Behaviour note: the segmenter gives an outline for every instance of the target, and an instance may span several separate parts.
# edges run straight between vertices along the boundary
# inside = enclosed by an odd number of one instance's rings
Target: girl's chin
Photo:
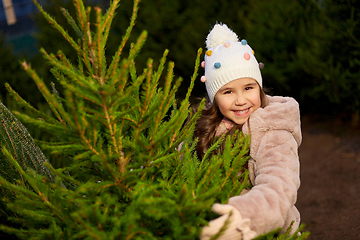
[[[246,118],[242,119],[238,119],[234,120],[236,119],[232,120],[237,124],[240,125],[244,124],[247,120],[249,118]]]

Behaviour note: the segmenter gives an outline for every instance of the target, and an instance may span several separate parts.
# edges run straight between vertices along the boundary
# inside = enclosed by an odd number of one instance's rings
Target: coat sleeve
[[[253,157],[255,161],[255,185],[250,191],[243,195],[230,198],[228,203],[238,209],[244,219],[250,219],[251,223],[251,228],[259,235],[263,234],[275,229],[283,227],[286,219],[297,198],[297,191],[300,185],[298,151],[298,143],[294,138],[293,134],[286,130],[273,130],[265,132],[258,144],[258,149]]]

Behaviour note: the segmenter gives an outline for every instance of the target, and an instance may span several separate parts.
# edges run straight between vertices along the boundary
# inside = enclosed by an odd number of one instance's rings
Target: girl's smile
[[[242,110],[234,111],[236,115],[240,116],[244,116],[248,114],[250,109],[251,108],[246,108],[248,109]]]
[[[253,112],[258,109],[261,105],[260,90],[258,83],[254,79],[250,78],[241,78],[230,82],[225,85],[217,92],[215,96],[215,100],[223,116],[231,120],[237,124],[244,124]]]

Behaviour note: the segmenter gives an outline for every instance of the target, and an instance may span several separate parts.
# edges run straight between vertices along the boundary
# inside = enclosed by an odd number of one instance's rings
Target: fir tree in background
[[[289,1],[281,0],[257,1],[209,0],[205,2],[201,0],[147,0],[140,3],[141,10],[137,17],[137,22],[128,41],[133,43],[145,28],[148,32],[147,44],[141,49],[142,57],[137,59],[138,70],[145,68],[148,58],[160,59],[164,48],[170,49],[167,59],[176,62],[173,75],[185,77],[177,93],[177,99],[183,99],[186,95],[193,69],[193,61],[189,60],[198,47],[204,45],[204,37],[216,22],[223,22],[250,42],[256,53],[257,59],[265,64],[263,71],[264,86],[270,90],[271,95],[287,95],[295,98],[300,104],[302,114],[314,114],[322,116],[326,119],[333,118],[352,119],[355,126],[359,124],[359,99],[356,91],[350,91],[359,88],[359,62],[360,58],[359,41],[360,6],[359,1],[353,0],[346,1],[324,0],[320,1],[308,0]],[[77,62],[77,55],[68,42],[40,15],[34,18],[39,31],[35,35],[37,42],[48,52],[55,52],[60,48],[71,62]],[[0,53],[4,58],[0,69],[0,80],[5,79],[18,92],[23,96],[37,87],[28,79],[22,76],[23,72],[14,69],[17,60],[11,61],[10,51],[2,46]],[[109,63],[119,44],[119,36],[124,35],[132,12],[131,1],[123,1],[115,16],[106,46],[106,58]],[[42,0],[45,9],[75,40],[77,35],[60,10],[60,6],[65,7],[73,17],[77,13],[71,1],[63,0]],[[44,64],[40,53],[30,59],[31,65],[43,79],[46,85],[56,81],[49,71],[48,65]],[[195,85],[191,98],[204,96],[205,91],[199,80]],[[40,94],[33,94],[26,99],[34,106],[38,107],[44,100]],[[84,0],[86,4],[100,4],[103,9],[108,8],[108,1]],[[95,22],[95,11],[91,11],[89,18],[90,22]],[[124,46],[123,57],[127,55],[130,44]],[[62,85],[58,84],[56,88],[63,95]],[[7,98],[2,88],[0,92],[3,100]],[[159,80],[159,87],[164,85],[164,77]],[[154,61],[154,68],[157,68],[157,61]],[[10,110],[15,109],[8,104]]]
[[[360,88],[360,74],[359,70],[360,64],[360,43],[359,39],[360,33],[360,2],[355,0],[345,1],[325,0],[318,3],[313,21],[305,21],[306,26],[312,25],[310,32],[308,27],[300,29],[310,36],[297,48],[297,55],[299,60],[305,71],[313,76],[311,80],[312,84],[304,89],[303,96],[308,98],[312,102],[316,101],[319,111],[341,113],[337,116],[344,119],[349,118],[354,127],[360,127],[360,99],[357,92]]]
[[[139,0],[134,1],[131,21],[113,58],[109,62],[104,55],[111,24],[120,1],[113,1],[105,13],[99,8],[86,8],[81,0],[74,0],[76,18],[72,17],[65,8],[61,10],[77,36],[76,40],[35,2],[49,23],[57,29],[73,48],[78,57],[77,62],[71,61],[60,49],[55,56],[42,48],[43,55],[52,67],[51,72],[63,89],[63,94],[59,94],[54,84],[49,88],[28,62],[23,62],[22,66],[36,84],[52,111],[51,116],[34,108],[20,96],[7,84],[7,88],[18,104],[37,115],[32,117],[20,112],[10,113],[4,105],[0,103],[1,141],[0,187],[4,195],[1,201],[1,215],[8,217],[9,222],[0,226],[0,230],[23,239],[197,239],[203,225],[215,215],[209,210],[214,202],[225,203],[229,197],[238,194],[245,188],[250,188],[247,178],[248,171],[242,167],[248,160],[248,139],[241,136],[218,139],[208,151],[200,162],[194,150],[196,142],[192,138],[195,122],[204,104],[204,100],[194,114],[188,100],[197,75],[201,49],[197,55],[195,71],[185,98],[180,102],[176,101],[175,94],[181,83],[181,78],[174,80],[173,73],[174,63],[168,63],[167,73],[163,74],[166,63],[166,49],[155,70],[153,59],[148,59],[146,68],[140,71],[136,67],[136,61],[147,36],[145,31],[128,47],[129,51],[123,58],[123,51],[135,23]],[[26,129],[17,118],[53,134],[52,141],[33,141]],[[38,145],[62,161],[60,166],[54,166],[43,154]],[[212,152],[225,140],[225,151],[212,157]],[[278,236],[278,239],[303,239],[309,234],[305,233],[300,236]],[[159,78],[164,75],[165,83],[163,88],[159,88]],[[277,232],[273,232],[263,238],[273,239]],[[92,10],[96,16],[94,22],[89,21]]]
[[[359,1],[353,0],[346,1],[326,0],[321,1],[305,0],[293,1],[277,0],[269,1],[250,1],[244,8],[244,14],[239,16],[239,20],[243,25],[247,40],[252,43],[258,58],[266,64],[263,73],[265,87],[271,88],[273,95],[288,95],[294,97],[300,102],[301,112],[307,114],[312,113],[319,114],[327,118],[331,117],[351,119],[355,126],[360,124],[359,118],[360,114],[360,103],[358,93],[352,89],[360,89],[359,73],[360,57],[360,44],[359,40],[360,32],[360,6]]]

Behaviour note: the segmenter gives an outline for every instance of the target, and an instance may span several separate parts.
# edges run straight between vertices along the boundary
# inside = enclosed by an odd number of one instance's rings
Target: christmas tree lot
[[[118,49],[110,61],[106,59],[105,50],[113,18],[120,1],[114,0],[104,14],[100,8],[86,8],[81,0],[74,0],[77,16],[70,16],[65,8],[63,13],[79,38],[75,39],[34,1],[36,5],[51,25],[58,30],[71,45],[78,56],[78,62],[72,62],[59,50],[56,55],[41,49],[45,59],[52,67],[52,73],[58,81],[49,88],[27,62],[22,62],[23,68],[34,81],[52,111],[51,116],[34,108],[6,83],[6,88],[18,104],[37,115],[32,117],[20,112],[11,112],[0,102],[1,137],[0,170],[0,187],[2,194],[0,205],[1,219],[7,219],[0,227],[0,231],[24,239],[198,239],[203,226],[218,216],[210,211],[213,203],[226,203],[229,197],[240,194],[243,189],[251,187],[248,180],[248,170],[243,167],[249,158],[249,138],[241,135],[218,139],[200,162],[194,150],[197,142],[193,138],[195,123],[205,104],[204,99],[194,113],[190,105],[189,98],[195,81],[202,51],[198,51],[191,83],[185,98],[180,102],[174,97],[182,79],[174,79],[173,71],[174,63],[166,63],[167,49],[158,63],[148,60],[146,68],[140,71],[136,66],[136,59],[141,57],[140,51],[146,39],[146,30],[139,36],[136,42],[129,45],[128,52],[124,52],[137,15],[139,0],[134,1],[132,18]],[[31,124],[52,134],[52,141],[33,140],[21,122]],[[309,233],[280,235],[275,231],[257,239],[306,239]],[[61,159],[62,166],[54,167],[41,151],[49,151],[54,158]],[[220,153],[216,149],[225,141],[224,151]],[[64,90],[60,95],[55,84],[60,84]],[[91,23],[90,16],[94,10],[95,21]],[[165,81],[161,88],[160,79]]]

